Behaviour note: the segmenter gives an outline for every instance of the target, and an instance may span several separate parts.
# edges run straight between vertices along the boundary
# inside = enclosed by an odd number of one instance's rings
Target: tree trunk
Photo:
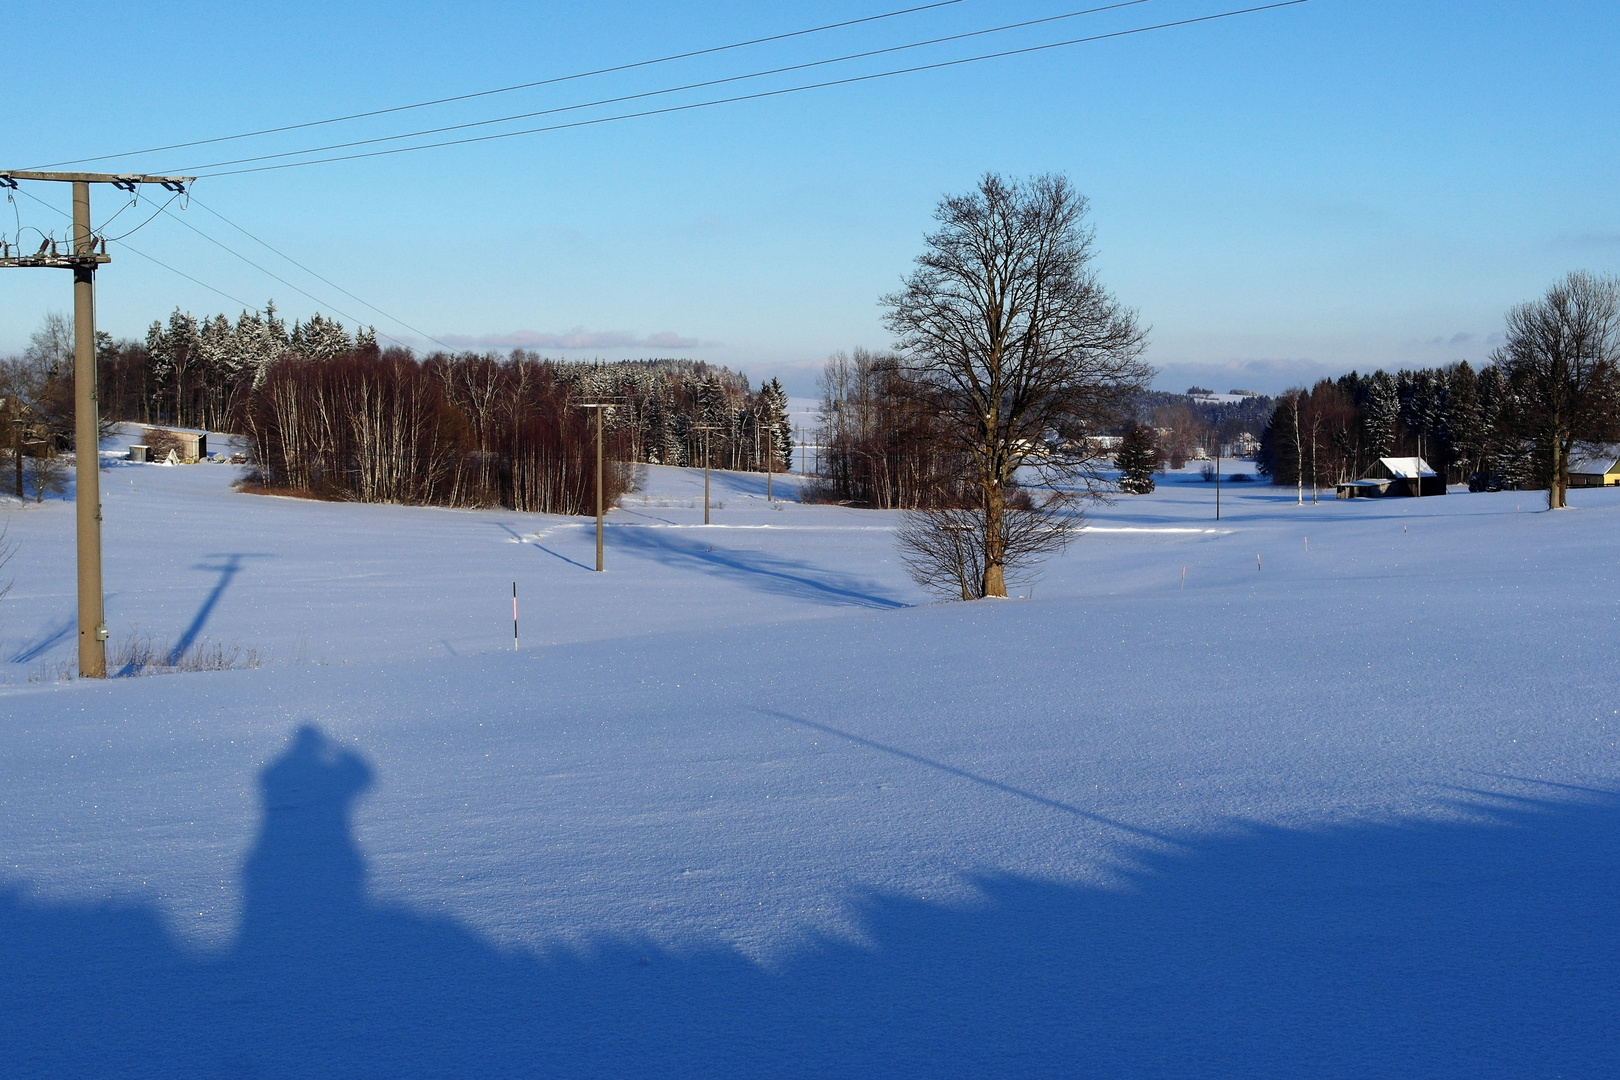
[[[1553,458],[1548,490],[1549,509],[1567,508],[1566,493],[1568,482],[1568,449],[1562,439],[1555,439],[1553,446]]]
[[[986,597],[1007,597],[1004,575],[1004,559],[1002,522],[1004,510],[1004,490],[1000,484],[991,484],[986,487],[985,526],[985,564],[982,595]]]

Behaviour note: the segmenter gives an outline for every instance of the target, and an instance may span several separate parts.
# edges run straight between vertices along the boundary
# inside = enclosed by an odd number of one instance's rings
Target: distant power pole
[[[78,641],[79,675],[85,678],[106,678],[105,644],[108,634],[104,617],[101,545],[101,508],[99,494],[99,417],[95,347],[94,276],[97,266],[110,262],[104,238],[95,237],[91,226],[89,185],[103,182],[133,193],[141,184],[154,184],[179,194],[195,178],[70,172],[0,171],[0,187],[16,189],[18,180],[72,183],[72,230],[68,253],[59,252],[56,241],[47,239],[33,256],[12,250],[9,244],[0,247],[0,268],[41,267],[72,270],[74,276],[75,362],[75,448]]]
[[[772,488],[774,476],[774,456],[775,452],[774,437],[774,432],[764,432],[763,425],[759,425],[760,432],[763,436],[767,477],[767,497],[768,503],[774,501]]]
[[[701,431],[704,437],[704,525],[710,525],[710,433],[716,429],[716,425],[708,424],[691,427],[691,431]]]
[[[587,403],[578,407],[596,411],[596,507],[596,572],[602,572],[604,568],[603,536],[604,524],[604,480],[603,457],[603,431],[605,412],[616,406],[611,403]]]

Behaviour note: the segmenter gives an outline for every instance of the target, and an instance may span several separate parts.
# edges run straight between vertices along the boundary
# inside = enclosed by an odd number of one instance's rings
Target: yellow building
[[[1620,485],[1620,446],[1604,446],[1587,453],[1577,452],[1571,454],[1569,464],[1569,482],[1571,487],[1604,486]]]

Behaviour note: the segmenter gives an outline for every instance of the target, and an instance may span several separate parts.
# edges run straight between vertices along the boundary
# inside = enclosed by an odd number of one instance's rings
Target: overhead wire
[[[336,117],[157,147],[59,162],[32,167],[38,169],[48,169],[94,161],[109,160],[232,141],[311,128],[469,100],[626,71],[820,33],[960,4],[967,0],[938,0],[934,2],[869,16],[717,46],[487,90],[473,92],[404,105],[366,111]]]
[[[355,316],[343,311],[266,268],[183,219],[168,211],[166,206],[161,212],[220,249],[314,302],[351,321],[358,327],[361,321]],[[409,344],[389,334],[378,332],[382,336],[406,349],[415,352]]]
[[[191,204],[198,206],[224,223],[291,264],[381,315],[385,318],[446,349],[454,351],[454,347],[443,342],[353,293],[294,259],[251,232],[199,200],[193,194]]]
[[[174,201],[173,197],[161,206],[157,214],[164,214],[184,226],[211,243],[269,277],[292,289],[307,298],[350,321],[356,324],[356,326],[360,325],[360,320],[356,317],[339,309],[262,266],[199,229],[168,211],[168,207]],[[121,247],[166,269],[228,299],[242,305],[244,309],[259,310],[256,306],[249,303],[178,269],[119,240]],[[18,189],[24,195],[60,216],[67,217],[71,220],[71,215],[23,189]],[[410,351],[415,351],[411,345],[389,334],[379,332],[380,335]],[[381,311],[357,297],[353,297],[374,310]],[[204,207],[223,221],[226,220],[216,212],[208,208]],[[333,287],[337,288],[351,296],[355,295],[334,285]],[[304,267],[300,267],[315,276],[320,277]],[[392,320],[403,325],[408,325],[397,319]],[[446,348],[451,348],[441,342],[436,342]],[[282,258],[288,258],[289,263],[294,261],[282,254]],[[240,228],[227,220],[226,224],[232,224],[235,228]],[[415,332],[420,333],[413,328],[407,327]],[[241,230],[245,235],[247,230]],[[326,284],[332,284],[329,280]],[[437,340],[430,337],[429,340]],[[326,281],[325,277],[320,279]]]
[[[730,97],[589,119],[516,131],[322,158],[208,173],[203,170],[226,164],[235,164],[323,152],[327,150],[466,129],[535,116],[567,111],[727,83],[813,67],[971,37],[1119,8],[1134,6],[1148,0],[1123,0],[1116,4],[994,28],[841,57],[830,60],[817,61],[763,72],[693,84],[682,87],[604,100],[588,104],[564,107],[494,120],[479,121],[404,135],[400,135],[262,157],[195,167],[201,178],[280,170],[304,166],[392,155],[449,146],[464,145],[658,115],[664,115],[744,101],[763,99],[811,90],[854,84],[902,75],[950,68],[989,60],[1036,53],[1050,50],[1196,24],[1304,4],[1311,0],[1287,0],[1112,32],[915,66]],[[295,130],[370,116],[380,115],[455,101],[464,100],[617,71],[625,70],[762,43],[929,9],[947,6],[962,0],[949,0],[945,3],[930,4],[881,15],[780,35],[662,58],[525,84],[365,113],[227,137],[197,141],[144,151],[136,151],[108,157],[124,157],[136,154],[230,141],[256,135]],[[183,219],[169,212],[173,197],[137,228],[116,238],[108,238],[130,252],[249,309],[252,305],[123,242],[124,238],[143,228],[158,216],[166,214],[207,241],[253,268],[309,299],[358,325],[359,320],[271,271]],[[393,322],[447,349],[451,347],[424,333],[312,270],[193,197],[192,201],[220,220],[293,265]],[[26,195],[62,216],[69,216],[59,209],[25,191]],[[412,346],[384,332],[382,336],[410,350]],[[102,158],[86,158],[57,164],[75,164]],[[22,229],[19,215],[18,236]]]
[[[677,113],[752,100],[759,100],[812,90],[862,83],[896,76],[949,68],[990,60],[1022,55],[1181,27],[1309,3],[1312,0],[1279,0],[1277,2],[1050,43],[821,82],[703,101],[499,133],[381,150],[211,172],[197,171],[198,179],[256,173],[408,153],[423,150],[488,142],[542,133],[586,127],[625,120]]]
[[[688,83],[683,85],[599,99],[592,101],[390,135],[189,166],[178,171],[187,172],[279,159],[434,135],[644,99],[767,77],[1016,30],[1144,4],[1153,0],[1119,0],[1106,5],[892,46],[736,75]]]
[[[99,233],[125,212],[138,203],[138,191],[130,193],[130,198],[111,216],[97,226],[93,226],[92,231]]]
[[[194,283],[240,305],[245,310],[252,310],[256,312],[260,310],[254,305],[203,281],[123,242],[119,241],[120,246],[125,250],[137,255]]]
[[[253,305],[168,264],[126,243],[120,241],[120,246],[127,250],[204,288],[216,293],[241,305],[246,309],[258,310]],[[59,216],[71,219],[71,215],[23,189],[17,189],[23,194]]]
[[[108,242],[121,242],[127,237],[133,235],[149,224],[165,211],[170,204],[182,196],[178,192],[173,194],[151,215],[139,225],[125,233],[115,237],[103,237]],[[102,225],[102,229],[119,215],[115,215]],[[134,205],[133,199],[129,205]]]

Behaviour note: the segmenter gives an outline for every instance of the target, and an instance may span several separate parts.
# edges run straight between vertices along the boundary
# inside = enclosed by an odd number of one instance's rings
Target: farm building
[[[1586,453],[1579,452],[1571,454],[1569,464],[1569,482],[1572,487],[1607,486],[1620,485],[1620,445],[1600,446]]]
[[[1423,459],[1415,457],[1389,458],[1378,459],[1362,479],[1337,485],[1337,497],[1341,499],[1367,497],[1444,495],[1446,491],[1445,481],[1433,471]]]

